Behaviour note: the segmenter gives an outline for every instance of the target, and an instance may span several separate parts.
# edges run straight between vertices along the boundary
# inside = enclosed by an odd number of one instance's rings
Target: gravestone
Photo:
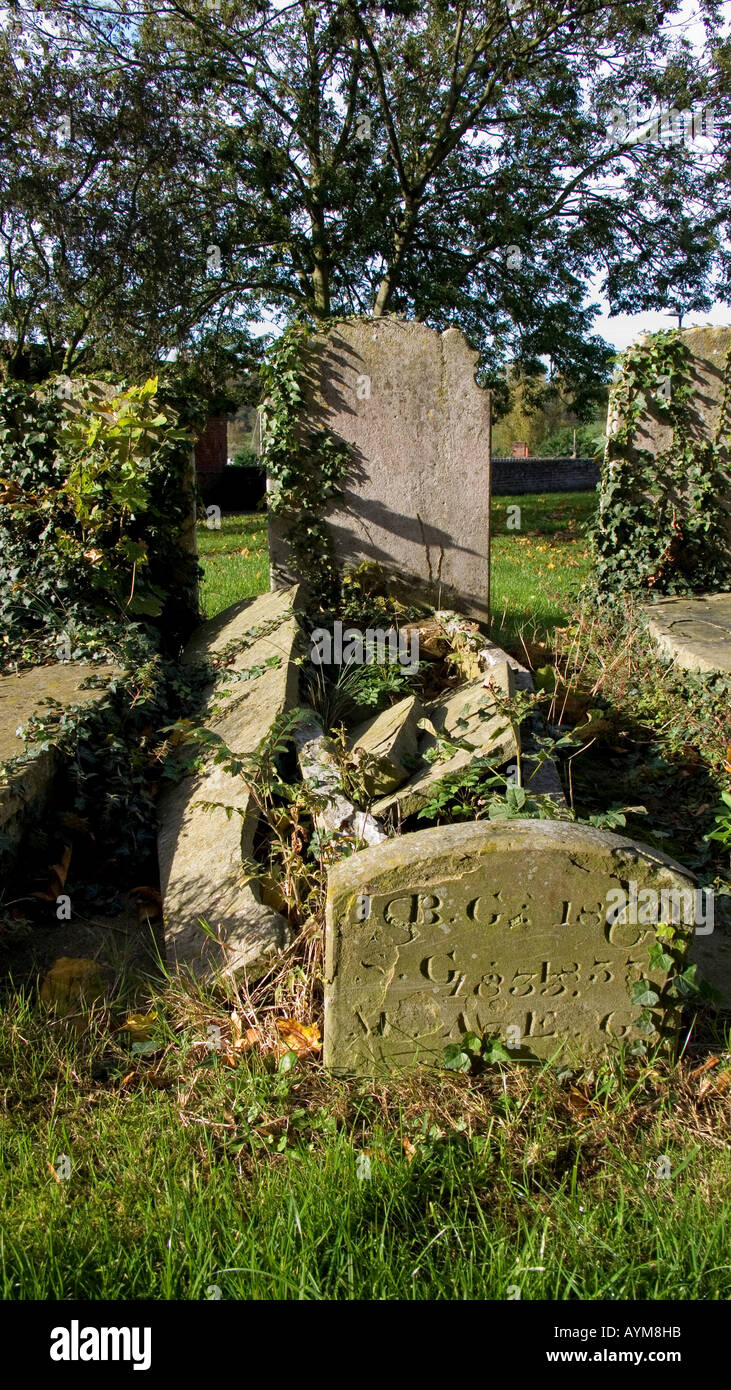
[[[686,944],[693,928],[683,924],[695,910],[692,880],[676,863],[630,839],[576,824],[533,820],[502,823],[476,822],[410,833],[351,857],[330,871],[327,920],[324,1061],[335,1071],[370,1074],[381,1069],[441,1061],[444,1047],[471,1032],[498,1036],[519,1061],[561,1056],[562,1060],[585,1060],[621,1042],[658,1041],[658,1019],[647,1033],[640,1030],[642,1007],[630,1001],[634,982],[648,978],[659,991],[667,977],[648,963],[657,920],[675,920]]]
[[[343,568],[367,561],[379,563],[403,595],[441,607],[449,605],[481,621],[488,618],[490,397],[475,382],[477,356],[457,328],[440,333],[419,322],[387,318],[343,321],[308,346],[304,416],[309,428],[326,430],[350,447],[352,466],[343,486],[344,498],[325,515],[333,537],[337,561]],[[270,514],[270,551],[272,588],[308,577],[294,573],[286,539],[286,519]]]

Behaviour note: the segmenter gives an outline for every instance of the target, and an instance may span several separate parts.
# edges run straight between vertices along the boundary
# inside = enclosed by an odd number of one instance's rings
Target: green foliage
[[[569,425],[563,426],[546,436],[534,451],[536,457],[564,457],[573,455],[575,439],[577,457],[591,458],[604,452],[605,438],[602,432],[602,425],[597,420],[590,423],[581,425],[575,428]]]
[[[166,641],[173,647],[191,625],[190,600],[196,561],[181,551],[180,538],[191,505],[184,482],[190,443],[169,413],[158,409],[155,379],[107,396],[94,383],[73,383],[73,398],[63,407],[49,386],[35,391],[14,381],[0,386],[0,542],[4,561],[0,581],[0,614],[4,629],[5,659],[17,659],[35,645],[40,654],[61,637],[92,628],[116,643],[121,621],[126,629],[137,619],[161,619]]]
[[[413,692],[419,683],[419,673],[411,673],[398,663],[347,662],[327,668],[309,662],[303,673],[304,682],[308,703],[319,716],[326,730],[332,729],[342,723],[349,724]]]
[[[704,1002],[719,1002],[721,997],[708,983],[697,979],[697,966],[687,963],[688,931],[661,921],[656,928],[656,940],[650,949],[648,963],[650,971],[662,971],[667,977],[662,986],[647,978],[641,978],[633,982],[630,993],[631,1004],[642,1007],[637,1027],[641,1034],[650,1034],[657,1030],[660,1036],[673,1038],[679,1017],[679,1010],[682,1005],[694,1004],[696,1007]],[[633,1055],[642,1057],[647,1051],[646,1044],[641,1039],[630,1048]]]
[[[721,795],[723,806],[718,809],[714,818],[714,829],[705,836],[706,840],[712,840],[720,843],[731,853],[731,792],[725,791]]]
[[[237,467],[258,468],[262,466],[262,461],[259,455],[251,446],[244,444],[237,449],[230,461],[231,466]]]
[[[524,787],[512,784],[507,776],[497,771],[487,757],[475,758],[466,768],[448,774],[435,784],[428,802],[417,814],[418,819],[433,824],[444,824],[488,818],[492,820],[537,818],[542,819],[556,819],[556,805],[547,797],[531,797]]]
[[[725,398],[721,410],[721,426],[714,442],[700,437],[692,403],[694,394],[689,374],[690,350],[677,331],[661,331],[636,344],[625,353],[610,396],[610,411],[619,413],[620,425],[609,437],[602,471],[602,498],[593,540],[596,582],[601,590],[612,593],[645,588],[657,593],[681,593],[716,588],[731,578],[731,563],[725,533],[724,493],[727,485],[723,474],[729,458],[726,413],[730,383],[731,359],[725,366]],[[655,456],[634,443],[636,424],[645,410],[672,429],[672,445]]]
[[[267,406],[263,417],[262,462],[272,483],[269,499],[270,510],[285,517],[287,527],[287,538],[293,571],[309,577],[309,608],[329,610],[337,599],[339,584],[332,537],[322,517],[324,510],[342,494],[340,484],[351,466],[348,448],[325,432],[308,429],[301,420],[307,367],[306,347],[316,330],[310,323],[300,321],[289,326],[272,347],[260,374]]]
[[[443,1064],[446,1070],[475,1074],[496,1063],[505,1063],[512,1060],[510,1054],[496,1038],[487,1036],[481,1037],[474,1033],[467,1032],[459,1043],[450,1044],[445,1047],[443,1055]]]

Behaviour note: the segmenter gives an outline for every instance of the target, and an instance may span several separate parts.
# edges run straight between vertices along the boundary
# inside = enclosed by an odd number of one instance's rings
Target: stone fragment
[[[490,690],[480,678],[460,686],[426,705],[421,723],[424,730],[419,741],[419,751],[422,756],[439,749],[440,740],[463,742],[469,746],[431,762],[425,761],[398,790],[380,799],[372,808],[375,817],[381,817],[391,808],[397,806],[402,820],[413,814],[427,804],[439,782],[446,776],[467,767],[476,757],[488,757],[496,768],[515,759],[518,751],[516,732],[511,727],[507,716],[498,711]],[[511,669],[505,660],[490,672],[494,688],[505,699],[513,692]]]
[[[303,780],[313,795],[317,805],[314,816],[316,828],[330,837],[346,839],[356,847],[378,844],[387,837],[375,819],[368,813],[357,809],[344,792],[341,772],[336,758],[332,741],[326,737],[319,721],[315,715],[295,732],[295,743]]]
[[[356,756],[362,767],[365,786],[372,797],[383,796],[397,789],[409,777],[409,762],[418,756],[418,734],[417,721],[422,712],[422,706],[416,696],[409,696],[357,727],[348,739],[348,747]]]
[[[660,998],[668,971],[649,962],[658,922],[675,923],[681,963],[697,912],[693,878],[670,859],[627,837],[564,822],[517,821],[496,823],[478,822],[418,831],[354,856],[330,870],[327,913],[324,1063],[337,1071],[371,1074],[382,1069],[441,1062],[446,1044],[460,1042],[466,1032],[495,1037],[518,1060],[552,1059],[581,1063],[619,1045],[673,1039],[676,1025]]]
[[[261,902],[256,876],[244,862],[250,858],[258,817],[257,807],[243,779],[210,762],[201,774],[187,776],[161,798],[158,849],[168,959],[176,968],[185,967],[200,979],[243,974],[251,981],[262,975],[291,938],[287,920]],[[297,702],[298,669],[294,659],[298,628],[293,609],[297,590],[267,594],[236,604],[197,631],[185,651],[184,662],[206,659],[225,662],[206,694],[200,721],[238,755],[254,754],[280,713]],[[204,803],[217,807],[208,812]]]
[[[53,748],[37,750],[18,733],[34,714],[42,718],[56,708],[66,712],[101,703],[107,698],[109,683],[123,675],[122,669],[114,664],[70,661],[25,670],[17,674],[0,677],[0,764],[8,764],[5,774],[0,777],[0,841],[4,846],[0,851],[0,865],[8,872],[17,858],[26,826],[41,815],[51,796],[55,776],[59,766],[59,756]]]

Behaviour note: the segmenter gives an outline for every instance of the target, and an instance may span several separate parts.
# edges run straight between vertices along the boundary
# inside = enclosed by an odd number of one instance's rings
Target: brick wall
[[[216,489],[226,466],[227,452],[227,417],[222,416],[210,418],[195,445],[195,456],[196,472],[203,496],[206,501],[213,500]]]
[[[600,477],[600,464],[597,460],[582,458],[520,458],[503,456],[492,458],[492,495],[516,495],[527,493],[586,491],[596,488]]]

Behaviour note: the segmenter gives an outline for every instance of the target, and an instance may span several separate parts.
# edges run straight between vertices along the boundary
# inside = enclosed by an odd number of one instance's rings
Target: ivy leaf
[[[638,980],[633,985],[631,998],[633,1004],[641,1005],[643,1007],[650,1007],[656,1004],[659,1000],[659,995],[649,982],[645,980]]]

